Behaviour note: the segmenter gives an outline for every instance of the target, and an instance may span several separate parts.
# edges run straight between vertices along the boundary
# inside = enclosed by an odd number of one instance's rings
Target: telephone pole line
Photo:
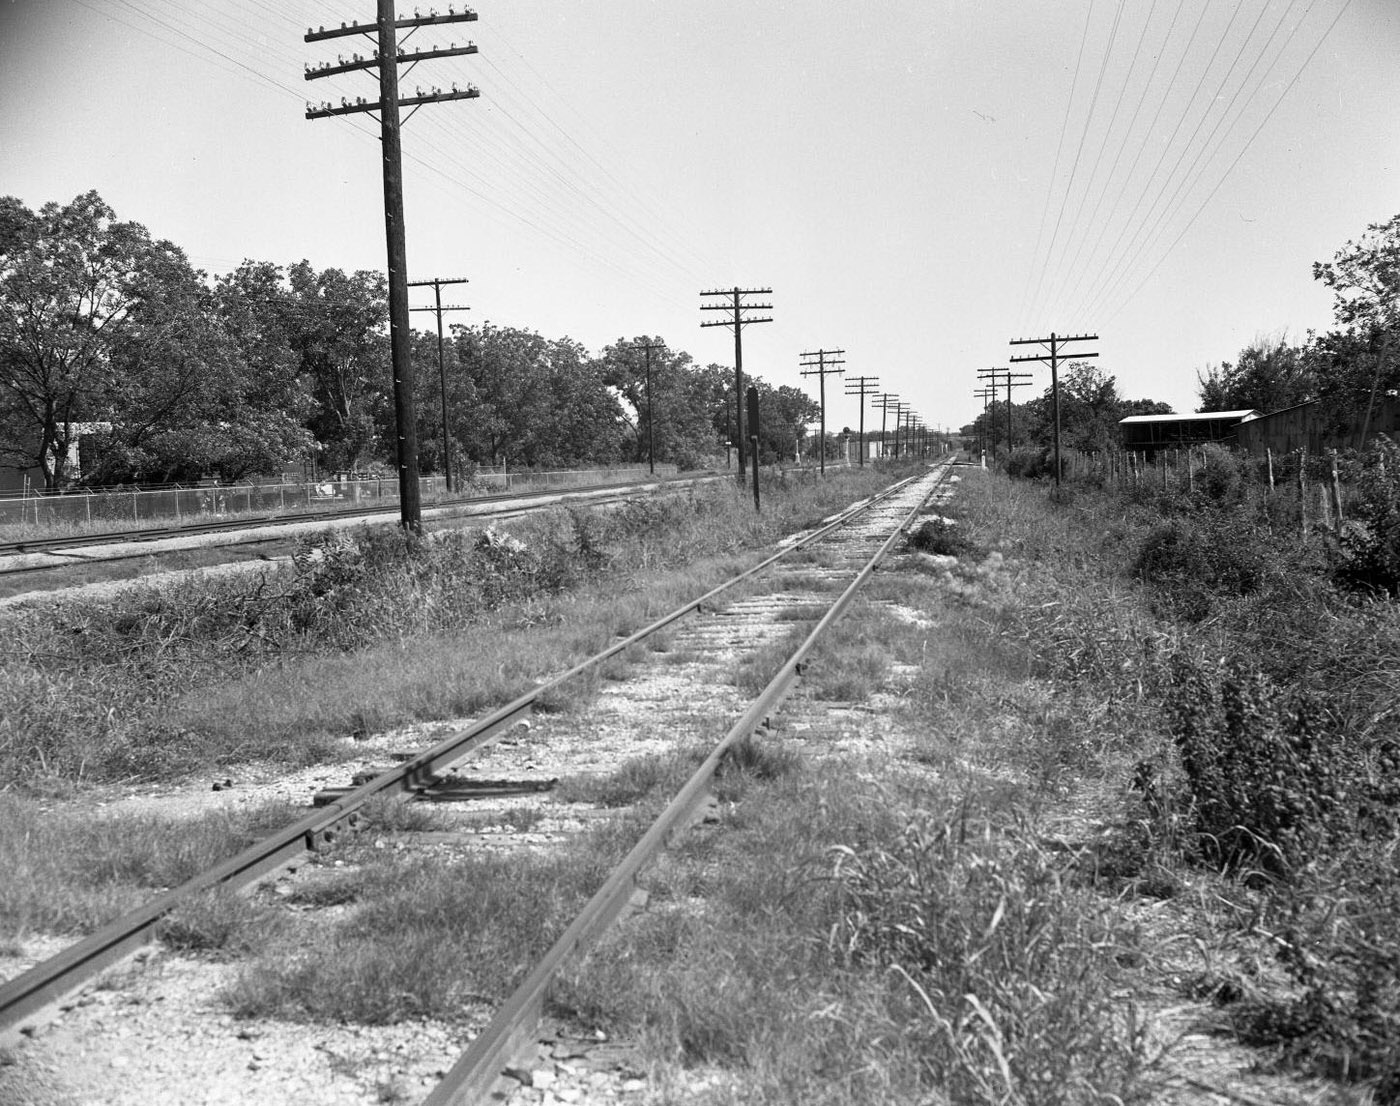
[[[401,518],[401,527],[412,532],[421,532],[421,511],[407,287],[406,234],[404,229],[400,107],[411,107],[413,112],[425,104],[478,97],[477,88],[441,90],[401,98],[398,93],[398,65],[477,53],[475,44],[399,53],[396,34],[401,27],[414,31],[423,26],[477,21],[474,10],[398,19],[393,0],[378,0],[375,22],[308,31],[303,40],[308,43],[362,34],[378,44],[376,52],[368,57],[354,56],[304,71],[307,81],[353,72],[378,70],[379,99],[341,100],[339,107],[327,102],[306,107],[307,120],[378,111],[380,121],[392,356]]]
[[[443,305],[441,301],[441,286],[468,283],[467,278],[435,278],[431,280],[408,282],[408,287],[420,287],[433,286],[435,293],[435,306],[410,308],[410,312],[417,311],[432,311],[436,314],[437,326],[437,347],[440,385],[442,446],[447,490],[450,494],[454,489],[451,461],[447,394],[443,342],[443,312],[469,310],[466,306]]]
[[[872,406],[880,409],[882,413],[881,430],[881,459],[887,459],[888,449],[886,422],[888,413],[893,405],[898,406],[898,396],[894,393],[882,393],[872,398]]]
[[[631,346],[645,350],[645,394],[647,409],[647,426],[649,471],[653,476],[655,471],[654,454],[654,444],[652,396],[651,381],[652,376],[651,367],[652,363],[651,358],[653,350],[665,348],[665,342],[634,342]]]
[[[849,396],[854,395],[860,397],[859,424],[859,465],[863,467],[865,462],[864,414],[865,408],[865,397],[869,395],[874,396],[878,378],[874,377],[861,376],[850,377],[845,380],[846,389],[844,394]]]
[[[819,471],[824,474],[826,432],[825,375],[830,374],[843,375],[845,370],[835,367],[845,363],[841,356],[846,351],[839,349],[802,352],[801,357],[804,368],[800,375],[804,377],[815,375],[819,377],[820,405],[820,437],[821,447],[819,453],[820,460]]]
[[[979,437],[979,446],[983,456],[982,461],[985,468],[985,455],[987,451],[988,401],[995,398],[995,390],[987,385],[973,390],[974,397],[983,399],[983,416],[980,424]]]
[[[1005,386],[1007,407],[1006,424],[1007,439],[1006,451],[1009,458],[1012,447],[1012,430],[1011,391],[1013,387],[1022,386],[1032,378],[1031,373],[1013,373],[1009,367],[1003,368],[993,367],[993,368],[977,370],[979,380],[990,381],[993,392],[992,401],[993,419],[995,415],[995,390],[999,382]]]
[[[1053,433],[1055,467],[1054,477],[1057,488],[1061,482],[1060,420],[1058,382],[1058,364],[1062,355],[1061,348],[1065,343],[1098,340],[1098,335],[1061,336],[1052,332],[1048,338],[1012,339],[1010,345],[1041,344],[1048,352],[1042,355],[1014,356],[1010,359],[1014,363],[1034,362],[1047,363],[1051,366],[1052,384]],[[1075,353],[1075,359],[1098,357],[1097,352]]]
[[[701,297],[728,297],[728,302],[701,303],[701,311],[723,311],[731,313],[728,319],[701,322],[702,327],[733,327],[735,344],[735,373],[736,423],[738,455],[738,476],[742,485],[745,473],[745,453],[747,442],[744,433],[744,412],[745,396],[743,383],[741,331],[745,325],[772,321],[771,317],[745,317],[745,311],[772,311],[772,303],[745,303],[744,297],[752,295],[771,295],[772,288],[744,289],[737,287],[701,292]]]

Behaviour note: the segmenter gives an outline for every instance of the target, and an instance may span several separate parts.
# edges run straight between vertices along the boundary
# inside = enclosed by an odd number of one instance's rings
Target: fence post
[[[1337,449],[1331,449],[1331,481],[1335,510],[1337,531],[1340,533],[1344,517],[1342,494],[1339,480],[1338,459],[1338,453]]]
[[[1306,537],[1309,532],[1309,523],[1306,494],[1306,467],[1307,455],[1306,450],[1299,450],[1299,459],[1298,484],[1300,513],[1300,527],[1302,535]]]

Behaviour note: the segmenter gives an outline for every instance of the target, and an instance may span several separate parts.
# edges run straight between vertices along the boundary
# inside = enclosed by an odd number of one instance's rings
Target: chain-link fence
[[[340,510],[353,505],[387,506],[398,502],[398,480],[393,476],[296,482],[177,487],[154,490],[120,489],[0,498],[0,525],[79,526],[138,528],[151,523],[207,521],[215,518]],[[420,483],[423,504],[516,491],[591,485],[647,478],[648,469],[636,467],[544,472],[501,472],[481,471],[464,480],[449,495],[443,477],[425,477]],[[657,477],[675,475],[675,465],[656,465]]]

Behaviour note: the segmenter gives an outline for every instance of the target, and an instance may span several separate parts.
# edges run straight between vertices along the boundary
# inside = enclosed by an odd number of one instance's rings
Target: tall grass
[[[618,602],[637,593],[639,580],[696,566],[696,579],[708,579],[705,561],[724,563],[875,489],[885,477],[859,471],[771,489],[760,516],[733,486],[714,487],[671,498],[636,501],[606,512],[563,511],[522,521],[506,532],[448,531],[420,542],[388,529],[339,532],[310,541],[290,566],[248,576],[191,579],[166,587],[136,586],[110,601],[67,601],[0,614],[0,628],[17,647],[0,656],[0,786],[51,780],[97,781],[168,776],[251,757],[298,763],[334,755],[334,736],[407,719],[453,716],[499,702],[547,667],[562,667],[581,635],[565,632],[530,656],[486,641],[492,635],[564,620],[562,599],[586,585]],[[230,718],[253,722],[239,733]]]

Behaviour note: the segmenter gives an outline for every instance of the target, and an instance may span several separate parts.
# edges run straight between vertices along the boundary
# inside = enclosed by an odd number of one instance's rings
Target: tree
[[[372,455],[388,457],[379,428],[392,425],[389,396],[391,373],[387,324],[387,281],[382,273],[361,270],[349,275],[339,269],[316,270],[305,259],[288,270],[289,289],[285,319],[291,349],[298,356],[305,387],[315,402],[309,424],[317,442],[325,467],[344,471],[359,468]]]
[[[235,272],[220,279],[212,291],[204,285],[201,275],[185,267],[144,274],[148,284],[113,350],[114,385],[105,398],[109,421],[96,439],[98,463],[85,477],[101,481],[124,480],[163,481],[193,479],[212,474],[234,481],[251,472],[274,472],[305,455],[312,438],[302,424],[311,404],[297,377],[297,361],[287,344],[278,267],[246,261]]]
[[[0,201],[0,419],[7,431],[0,445],[0,455],[11,464],[40,467],[48,490],[58,490],[68,481],[71,452],[81,423],[104,420],[120,383],[113,351],[130,336],[133,315],[144,299],[149,300],[165,278],[185,282],[191,272],[182,252],[169,241],[154,241],[144,226],[121,221],[94,190],[62,206],[51,201],[34,214],[12,196]]]
[[[1284,333],[1261,335],[1240,353],[1236,363],[1223,362],[1218,366],[1208,366],[1203,373],[1198,373],[1198,391],[1202,412],[1250,409],[1268,412],[1290,407],[1312,398],[1316,389],[1316,382],[1303,349],[1289,345]]]
[[[1335,419],[1347,411],[1361,414],[1358,444],[1365,441],[1377,398],[1382,392],[1400,387],[1400,369],[1395,368],[1394,348],[1396,332],[1400,329],[1400,214],[1385,223],[1369,225],[1359,242],[1349,242],[1328,263],[1314,263],[1313,275],[1334,291],[1334,316],[1343,329],[1315,342],[1314,363],[1325,370],[1319,378],[1319,392],[1330,401],[1327,407]]]
[[[716,424],[717,411],[722,405],[723,386],[718,365],[700,370],[687,352],[673,350],[659,337],[643,336],[630,340],[620,339],[599,355],[606,383],[616,390],[623,402],[622,419],[633,431],[632,453],[637,462],[647,459],[649,429],[657,461],[676,464],[681,469],[694,469],[716,453],[721,441]],[[640,345],[648,343],[660,345],[651,352],[651,406],[653,425],[647,425],[646,356]]]

